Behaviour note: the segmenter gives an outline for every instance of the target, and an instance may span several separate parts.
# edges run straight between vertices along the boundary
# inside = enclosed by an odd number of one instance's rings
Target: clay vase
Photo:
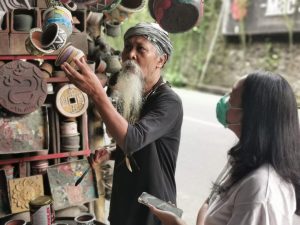
[[[84,53],[80,49],[76,48],[69,43],[63,48],[62,48],[55,62],[55,65],[58,66],[59,66],[65,62],[68,62],[72,67],[76,67],[76,65],[74,61],[72,60],[76,58],[79,59],[85,56]]]
[[[202,8],[202,0],[153,0],[153,8],[154,16],[158,24],[165,30],[171,33],[178,33],[187,31],[196,25],[199,21],[201,16]]]
[[[61,48],[66,44],[67,36],[66,32],[61,28],[59,26],[57,23],[51,23],[45,28],[42,34],[41,39],[42,48],[48,50],[57,50]]]

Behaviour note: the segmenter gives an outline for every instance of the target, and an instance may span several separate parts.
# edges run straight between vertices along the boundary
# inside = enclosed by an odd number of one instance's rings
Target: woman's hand
[[[150,205],[148,205],[149,208],[152,213],[156,216],[157,216],[160,221],[165,225],[186,225],[184,221],[174,214],[170,212],[161,210],[154,207]]]

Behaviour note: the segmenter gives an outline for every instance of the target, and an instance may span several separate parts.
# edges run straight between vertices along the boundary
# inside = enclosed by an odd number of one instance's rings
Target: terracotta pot
[[[30,32],[29,36],[25,41],[25,46],[27,51],[32,55],[40,55],[49,54],[55,51],[53,50],[49,50],[43,49],[41,42],[42,30],[39,28],[34,28],[30,30]]]
[[[52,75],[53,69],[53,65],[45,61],[44,61],[40,67],[41,70],[47,73],[50,78]]]
[[[156,20],[163,29],[171,33],[175,33],[184,32],[190,29],[198,23],[200,19],[202,10],[201,7],[202,7],[201,0],[153,0],[153,8],[154,16]]]

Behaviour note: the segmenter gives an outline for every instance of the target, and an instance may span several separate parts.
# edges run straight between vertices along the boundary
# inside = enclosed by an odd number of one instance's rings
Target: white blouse
[[[293,218],[296,208],[296,200],[295,191],[293,185],[282,180],[271,165],[263,165],[231,188],[226,196],[222,198],[219,197],[210,204],[204,225],[293,225]]]

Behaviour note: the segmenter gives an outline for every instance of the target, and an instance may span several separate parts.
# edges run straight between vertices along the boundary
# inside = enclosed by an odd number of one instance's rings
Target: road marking
[[[200,123],[208,126],[218,127],[219,128],[224,126],[221,125],[216,123],[204,121],[204,120],[197,119],[192,117],[184,116],[184,118],[182,119],[192,122]]]

